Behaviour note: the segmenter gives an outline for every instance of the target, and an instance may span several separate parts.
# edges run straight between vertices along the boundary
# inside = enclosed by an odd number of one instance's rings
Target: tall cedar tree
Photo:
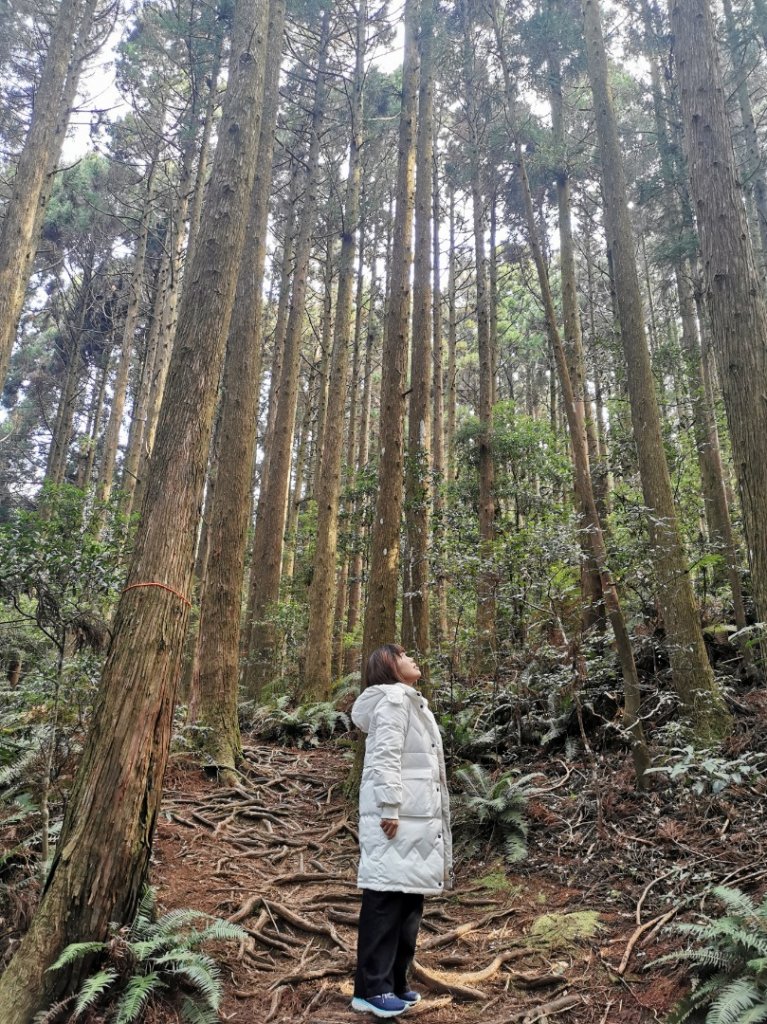
[[[240,0],[236,7],[229,80],[198,248],[187,284],[145,500],[126,587],[118,605],[111,644],[89,733],[67,806],[61,836],[39,908],[15,956],[0,980],[0,1018],[6,1024],[29,1024],[35,1012],[73,983],[66,970],[50,975],[46,970],[69,942],[106,939],[111,921],[130,921],[145,881],[172,729],[172,714],[188,611],[187,595],[194,563],[194,550],[215,399],[243,244],[258,141],[265,48],[266,5],[258,0]]]
[[[612,262],[619,322],[626,368],[632,421],[644,499],[648,511],[648,527],[657,566],[657,595],[667,634],[673,682],[689,723],[700,743],[720,739],[728,730],[731,722],[708,660],[687,562],[676,515],[646,334],[628,205],[624,167],[610,83],[598,0],[582,0],[586,49],[590,82],[593,96],[605,202],[605,226]]]
[[[757,614],[760,622],[767,622],[767,459],[764,454],[767,425],[767,306],[755,259],[737,176],[711,12],[707,0],[671,0],[671,18],[693,198],[700,239],[707,302],[710,313],[713,342],[730,433],[741,502]]]
[[[351,134],[349,148],[349,163],[342,223],[342,235],[338,271],[339,275],[326,415],[322,448],[316,455],[320,469],[316,479],[317,525],[315,554],[308,603],[307,656],[302,691],[317,699],[328,698],[331,686],[333,646],[334,592],[338,535],[338,513],[344,434],[344,405],[347,391],[348,355],[351,335],[354,288],[356,240],[359,226],[362,172],[361,154],[367,3],[361,0],[357,10],[355,56],[355,68],[350,100]]]
[[[220,768],[232,769],[240,758],[241,748],[237,710],[242,586],[251,500],[252,468],[255,453],[262,354],[262,281],[265,261],[267,228],[272,179],[272,163],[286,0],[270,0],[266,78],[257,164],[243,259],[240,265],[224,368],[220,416],[218,469],[210,503],[208,534],[209,555],[201,598],[196,706],[203,746],[209,758]]]
[[[363,667],[370,652],[383,643],[392,642],[395,636],[403,488],[404,420],[404,397],[411,297],[412,230],[419,61],[417,38],[420,19],[420,0],[405,0],[403,20],[405,33],[399,132],[396,202],[382,363],[379,432],[379,472],[371,539],[369,580],[363,635]]]

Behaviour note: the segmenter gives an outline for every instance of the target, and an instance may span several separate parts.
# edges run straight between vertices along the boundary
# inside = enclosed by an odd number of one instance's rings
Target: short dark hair
[[[404,648],[397,644],[387,643],[375,649],[368,658],[365,675],[365,687],[386,684],[391,684],[399,682],[396,664],[397,658],[405,653]]]

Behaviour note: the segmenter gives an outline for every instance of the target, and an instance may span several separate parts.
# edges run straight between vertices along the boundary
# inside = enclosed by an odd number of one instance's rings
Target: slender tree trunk
[[[417,41],[421,0],[405,0],[403,17],[405,34],[399,133],[396,205],[382,364],[379,441],[379,476],[371,538],[370,568],[363,638],[363,668],[370,653],[381,644],[393,641],[396,631],[396,614],[403,488],[404,397],[411,297],[410,285],[416,124],[419,67]]]
[[[91,285],[93,274],[94,254],[92,250],[83,269],[83,276],[68,332],[67,349],[68,358],[66,373],[60,396],[54,430],[50,445],[46,475],[46,482],[58,485],[64,483],[69,447],[71,442],[78,386],[83,369],[82,359],[83,331],[88,309],[92,299]]]
[[[740,42],[731,0],[723,0],[723,8],[725,17],[726,37],[735,79],[737,97],[745,143],[745,162],[743,178],[749,182],[749,187],[752,192],[758,225],[758,236],[763,264],[767,257],[767,179],[757,131],[755,118],[748,87],[748,70],[743,66],[744,62],[740,52]]]
[[[298,187],[301,183],[295,166],[286,208],[286,223],[281,264],[281,278],[272,357],[266,423],[262,445],[264,452],[260,474],[258,500],[256,504],[255,523],[262,519],[268,480],[270,454],[272,450],[277,404],[284,352],[285,334],[290,303],[291,283],[291,273],[294,251],[294,230],[296,222]],[[258,538],[254,537],[250,561],[247,606],[245,620],[243,651],[245,658],[243,681],[245,691],[250,697],[255,693],[257,686],[254,663],[251,653],[253,649],[256,611],[260,597],[260,566],[255,557],[255,542]]]
[[[602,177],[605,202],[605,224],[612,261],[635,440],[645,504],[649,511],[648,526],[656,557],[658,600],[666,627],[673,683],[696,737],[700,742],[710,742],[728,732],[730,719],[708,661],[685,553],[677,521],[646,336],[631,226],[627,204],[625,174],[608,73],[598,0],[582,0],[587,57],[603,171]]]
[[[310,655],[306,660],[303,693],[318,699],[329,697],[332,679],[333,616],[338,532],[338,512],[344,432],[344,408],[347,386],[347,371],[355,272],[355,246],[360,215],[362,123],[367,11],[367,0],[360,0],[357,10],[356,61],[351,102],[351,134],[349,150],[349,166],[344,207],[335,326],[324,441],[321,459],[321,469],[316,482],[317,516],[317,535],[312,579],[309,591],[309,613],[306,648]]]
[[[767,431],[767,309],[739,191],[711,12],[705,0],[671,0],[671,15],[692,193],[695,202],[712,336],[733,451],[751,571],[754,600],[759,621],[767,622],[767,461],[763,455]],[[762,643],[762,654],[767,657],[767,643]]]
[[[447,640],[448,631],[447,581],[442,565],[442,551],[445,539],[445,479],[444,390],[440,226],[441,221],[437,126],[435,118],[432,151],[432,263],[433,285],[433,415],[432,438],[434,493],[433,543],[437,554],[435,569],[436,581],[436,597],[435,638],[437,649],[441,652]]]
[[[479,456],[479,555],[481,562],[477,591],[477,608],[476,617],[477,647],[476,668],[482,672],[490,671],[494,663],[496,643],[495,626],[495,580],[491,564],[495,537],[495,471],[492,450],[493,410],[493,370],[495,361],[491,344],[485,240],[484,194],[480,146],[479,116],[475,86],[476,63],[470,36],[470,17],[468,0],[462,0],[463,31],[463,72],[470,137],[469,147],[476,272],[477,336],[479,363],[479,395],[478,414],[480,429],[478,440]]]
[[[366,468],[369,454],[369,430],[371,407],[373,358],[378,328],[375,307],[378,294],[377,262],[379,243],[379,225],[376,221],[373,242],[373,252],[371,265],[370,302],[367,326],[357,451],[356,456],[356,467],[358,475]],[[363,510],[362,499],[356,497],[353,509],[353,520],[357,527],[355,531],[353,551],[349,567],[349,585],[346,626],[347,633],[354,634],[357,629],[362,601],[363,552],[366,532],[360,521]],[[347,648],[345,660],[345,671],[350,674],[359,667],[359,646]]]
[[[66,114],[76,87],[82,56],[76,40],[88,36],[97,0],[62,0],[53,26],[39,84],[35,93],[32,122],[15,169],[9,199],[5,206],[0,231],[0,387],[5,382],[34,254],[34,234],[42,219],[41,200],[50,195],[47,177],[57,162],[64,134],[61,128],[62,115]]]
[[[223,31],[215,42],[217,47],[208,83],[208,95],[203,122],[194,188],[191,204],[185,261],[188,266],[192,265],[194,257],[194,250],[198,239],[207,180],[211,149],[211,140],[218,98],[218,84],[224,39]]]
[[[457,274],[455,196],[455,189],[451,185],[449,195],[449,219],[448,292],[448,356],[447,379],[447,425],[446,438],[447,460],[447,483],[452,484],[456,478],[456,463],[455,444],[456,422],[457,390],[456,350],[457,342],[457,319],[456,306]]]
[[[129,375],[135,342],[136,327],[138,322],[144,289],[146,257],[150,221],[153,209],[156,157],[152,156],[146,183],[146,193],[141,214],[129,289],[128,300],[110,412],[105,441],[98,486],[98,495],[101,501],[107,501],[111,493],[127,392]]]
[[[422,669],[422,684],[429,692],[430,618],[429,541],[431,514],[431,387],[433,374],[432,357],[431,216],[432,191],[433,117],[433,43],[434,11],[433,0],[422,0],[419,39],[420,76],[416,152],[415,225],[410,392],[408,423],[408,448],[405,472],[406,553],[408,585],[405,601],[411,622],[412,638],[406,638],[403,630],[403,642],[412,650]]]
[[[197,687],[197,724],[202,727],[203,747],[208,758],[221,769],[223,781],[234,782],[236,778],[231,772],[242,755],[237,711],[242,587],[251,499],[252,467],[255,454],[262,355],[262,291],[278,93],[286,0],[270,0],[266,54],[267,58],[259,147],[244,251],[240,265],[223,375],[218,467],[208,518],[208,559],[200,603]]]
[[[250,696],[257,697],[262,686],[272,677],[274,652],[278,649],[278,639],[268,618],[268,609],[278,600],[289,492],[290,470],[297,404],[302,328],[304,318],[312,237],[316,216],[317,171],[320,151],[320,133],[326,99],[327,88],[325,71],[330,32],[330,9],[328,5],[323,16],[316,83],[310,130],[311,140],[304,175],[306,194],[298,225],[294,275],[273,435],[270,448],[268,473],[262,485],[264,501],[260,500],[253,545],[253,558],[260,571],[253,609],[253,627],[249,674]]]
[[[317,374],[316,426],[313,435],[313,447],[314,451],[311,492],[315,497],[319,490],[322,467],[322,452],[324,443],[329,391],[329,369],[331,360],[333,340],[333,279],[334,275],[333,254],[333,229],[329,227],[329,236],[325,264],[323,310],[319,366]]]
[[[215,397],[242,247],[257,144],[260,107],[258,87],[264,40],[255,33],[260,4],[243,0],[236,7],[229,82],[195,267],[199,263],[181,310],[178,339],[159,425],[155,453],[126,588],[120,599],[97,703],[67,807],[62,832],[40,905],[18,951],[0,979],[0,1018],[6,1024],[29,1024],[34,1013],[67,990],[73,979],[66,970],[51,975],[47,970],[68,942],[106,939],[110,922],[131,920],[147,873],[172,729],[173,703],[188,612],[187,592],[191,581],[195,539]]]

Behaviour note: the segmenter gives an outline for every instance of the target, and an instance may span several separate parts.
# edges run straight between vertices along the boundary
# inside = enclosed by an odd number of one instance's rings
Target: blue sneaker
[[[412,1006],[419,1002],[422,998],[421,994],[413,990],[408,990],[403,993],[399,993],[397,997],[409,1005]]]
[[[378,1017],[392,1017],[397,1016],[406,1011],[413,1004],[395,996],[393,992],[365,998],[354,997],[351,1002],[351,1008],[358,1012],[369,1012]]]

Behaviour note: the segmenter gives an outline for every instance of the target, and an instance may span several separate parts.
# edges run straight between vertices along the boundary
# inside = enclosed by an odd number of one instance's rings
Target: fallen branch
[[[329,882],[338,882],[344,884],[356,886],[356,882],[341,874],[331,874],[309,873],[298,872],[293,874],[275,876],[271,881],[277,885],[284,885],[296,883],[316,883],[323,884]]]
[[[652,928],[660,928],[677,913],[679,907],[674,907],[672,910],[649,921],[635,929],[627,945],[620,965],[617,969],[617,973],[620,977],[625,973],[634,947],[642,934]]]

